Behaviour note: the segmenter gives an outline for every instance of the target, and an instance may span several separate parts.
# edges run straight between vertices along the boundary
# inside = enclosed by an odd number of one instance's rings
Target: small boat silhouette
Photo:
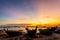
[[[6,31],[4,26],[3,30],[6,32],[9,37],[18,36],[22,34],[22,33],[19,29],[18,31],[16,30],[8,30],[8,27]]]
[[[40,34],[45,35],[52,35],[57,28],[58,27],[51,27],[53,28],[48,29],[50,28],[44,29],[39,29]]]
[[[36,26],[35,30],[30,30],[27,28],[26,27],[27,32],[27,36],[30,37],[34,37],[35,36],[37,31],[37,27]]]
[[[10,36],[18,36],[22,34],[20,31],[6,31],[7,35],[8,33],[8,36],[12,37]]]

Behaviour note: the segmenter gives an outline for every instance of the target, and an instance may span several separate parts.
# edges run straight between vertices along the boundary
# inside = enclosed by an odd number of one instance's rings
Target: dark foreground
[[[0,40],[60,40],[60,34],[58,34],[54,33],[54,34],[48,36],[37,34],[37,35],[33,37],[29,37],[24,34],[24,35],[15,36],[11,37],[13,36],[9,37],[0,37]]]
[[[37,26],[34,30],[30,30],[27,28],[26,27],[27,32],[28,33],[26,33],[19,31],[6,31],[0,30],[0,40],[60,40],[60,30],[56,30],[57,27],[53,27],[49,29],[42,29],[44,30],[40,29],[39,28],[39,33],[35,33],[37,32]]]

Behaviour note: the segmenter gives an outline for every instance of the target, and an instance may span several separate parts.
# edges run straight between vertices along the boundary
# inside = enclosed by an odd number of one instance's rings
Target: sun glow
[[[52,22],[53,21],[47,20],[42,20],[41,23],[44,24],[48,24]]]
[[[53,19],[54,18],[46,18],[48,17],[44,18],[41,20],[41,24],[49,24],[54,22]]]

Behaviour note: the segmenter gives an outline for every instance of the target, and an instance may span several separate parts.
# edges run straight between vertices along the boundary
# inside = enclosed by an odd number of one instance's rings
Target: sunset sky
[[[60,0],[0,0],[0,25],[5,24],[16,24],[25,23],[29,23],[42,24],[55,23],[60,23]]]

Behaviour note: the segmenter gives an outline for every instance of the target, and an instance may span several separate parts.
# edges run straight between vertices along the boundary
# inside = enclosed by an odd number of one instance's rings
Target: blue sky
[[[4,24],[7,20],[8,24],[13,21],[15,21],[13,23],[17,21],[17,22],[21,22],[22,20],[25,21],[21,23],[27,23],[25,22],[26,20],[29,21],[32,19],[32,20],[37,19],[34,17],[38,17],[37,16],[36,12],[37,10],[34,4],[36,3],[36,0],[35,1],[33,0],[0,0],[0,22]],[[12,21],[11,22],[11,20],[12,20]]]
[[[59,23],[58,22],[60,23],[60,0],[0,0],[0,24],[14,24],[27,23],[44,23],[42,24],[49,23],[54,23],[52,22],[57,23],[55,22]]]

